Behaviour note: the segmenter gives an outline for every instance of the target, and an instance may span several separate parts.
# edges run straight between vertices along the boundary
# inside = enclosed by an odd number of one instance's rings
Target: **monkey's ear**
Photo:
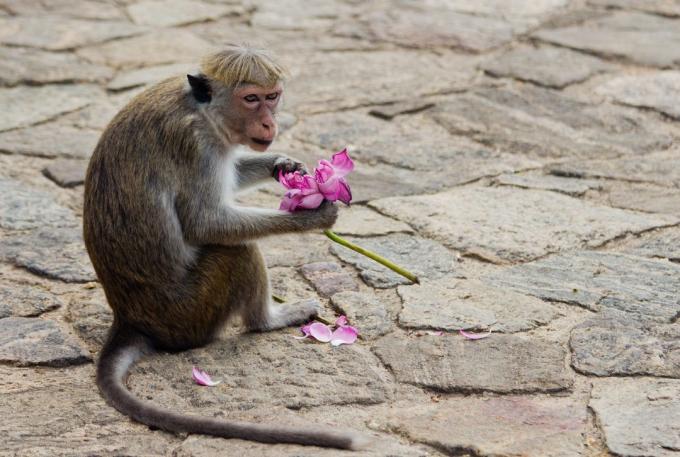
[[[192,90],[192,94],[198,103],[207,103],[211,101],[211,88],[208,80],[205,76],[201,75],[195,76],[187,74],[187,78]]]

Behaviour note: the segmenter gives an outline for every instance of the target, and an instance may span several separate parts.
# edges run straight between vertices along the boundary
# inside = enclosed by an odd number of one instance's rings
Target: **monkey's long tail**
[[[155,351],[146,337],[130,331],[121,330],[113,328],[103,349],[98,363],[96,376],[99,389],[106,400],[115,408],[122,413],[141,423],[171,432],[207,434],[227,438],[235,438],[266,443],[288,443],[357,450],[368,442],[364,436],[354,432],[337,432],[320,429],[296,429],[238,422],[231,422],[212,418],[180,414],[161,408],[137,398],[128,390],[125,383],[130,368],[142,355]]]

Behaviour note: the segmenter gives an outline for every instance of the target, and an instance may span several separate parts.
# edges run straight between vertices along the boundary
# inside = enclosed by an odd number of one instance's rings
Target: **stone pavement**
[[[337,231],[418,273],[423,282],[416,286],[314,233],[264,240],[274,292],[289,299],[319,298],[327,316],[345,313],[364,335],[356,345],[336,348],[293,339],[295,328],[254,336],[229,327],[220,341],[202,349],[150,358],[135,368],[128,385],[140,397],[182,411],[257,422],[320,423],[363,430],[376,435],[376,444],[361,456],[668,456],[680,454],[680,8],[678,0],[430,0],[426,1],[260,0],[0,0],[0,456],[341,456],[349,452],[168,434],[129,421],[102,402],[93,384],[93,363],[112,318],[85,252],[80,234],[84,168],[100,133],[114,113],[148,84],[192,69],[200,56],[229,41],[266,43],[288,62],[292,73],[281,118],[284,129],[274,149],[313,163],[348,144],[358,167],[350,178],[356,204],[342,209]],[[244,200],[263,207],[277,207],[282,188],[273,183]],[[210,390],[192,384],[190,366],[197,364],[225,382]],[[459,328],[494,331],[488,339],[467,341],[456,332]]]

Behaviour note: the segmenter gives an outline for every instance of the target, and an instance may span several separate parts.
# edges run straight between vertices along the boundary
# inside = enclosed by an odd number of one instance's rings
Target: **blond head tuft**
[[[201,69],[204,74],[211,79],[220,81],[229,87],[235,87],[242,84],[254,84],[264,87],[274,86],[278,82],[284,80],[288,73],[284,66],[278,62],[271,53],[267,50],[246,45],[230,44],[224,50],[206,57],[202,62]]]

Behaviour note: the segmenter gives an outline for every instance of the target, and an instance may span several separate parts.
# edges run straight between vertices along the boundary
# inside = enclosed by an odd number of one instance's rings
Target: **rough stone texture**
[[[452,455],[518,456],[535,457],[571,457],[584,454],[583,436],[587,428],[586,401],[581,394],[567,397],[544,397],[522,396],[453,398],[436,404],[411,407],[395,408],[387,420],[387,425],[416,442],[427,444]]]
[[[371,206],[384,213],[408,223],[421,233],[457,250],[495,262],[510,262],[531,260],[552,252],[584,246],[596,246],[628,232],[639,232],[653,228],[677,223],[677,219],[669,216],[645,215],[598,206],[556,193],[536,190],[529,191],[511,188],[477,188],[469,187],[427,196],[388,198],[372,202]],[[553,208],[561,208],[556,213]]]
[[[85,85],[53,85],[41,87],[30,87],[0,88],[0,104],[3,108],[0,112],[0,131],[24,127],[50,120],[61,114],[67,113],[84,107],[91,103],[93,99],[101,94],[101,90],[93,86]]]
[[[334,19],[352,12],[353,8],[349,4],[325,0],[310,2],[302,0],[282,0],[275,2],[262,2],[252,16],[252,23],[262,30],[326,30],[332,26]]]
[[[359,283],[351,273],[343,270],[342,266],[336,263],[330,262],[318,262],[309,264],[302,265],[301,271],[303,275],[314,287],[321,296],[328,298],[339,292],[348,291],[359,291]]]
[[[85,297],[78,297],[71,300],[67,308],[66,320],[72,325],[79,337],[91,347],[97,350],[101,349],[106,339],[107,332],[113,321],[113,317],[112,312],[107,303],[102,288],[97,288],[91,296]]]
[[[53,16],[40,16],[38,17],[24,17],[0,18],[0,44],[15,46],[24,46],[57,51],[69,50],[83,46],[99,43],[118,38],[126,37],[144,32],[144,28],[123,21],[89,21]]]
[[[5,152],[25,155],[45,157],[62,157],[89,158],[93,151],[101,133],[94,130],[73,128],[61,122],[53,122],[31,127],[0,133],[0,151]]]
[[[1,7],[14,15],[55,16],[55,15],[62,16],[85,19],[106,20],[113,20],[126,19],[121,10],[116,5],[104,3],[99,0],[52,0],[48,2],[44,2],[40,0],[2,0]]]
[[[589,0],[588,3],[594,5],[618,8],[623,8],[637,10],[669,16],[680,16],[680,4],[672,0]]]
[[[565,365],[565,351],[559,344],[542,340],[521,338],[513,335],[492,334],[489,338],[471,341],[457,335],[445,335],[440,337],[420,338],[402,337],[392,334],[380,339],[373,349],[387,367],[392,370],[398,381],[444,392],[473,392],[486,391],[502,393],[541,392],[563,391],[571,386],[573,380]],[[482,368],[480,361],[485,361]]]
[[[555,29],[538,31],[534,34],[536,38],[570,48],[581,50],[607,57],[621,57],[636,63],[662,67],[669,67],[680,62],[680,25],[672,19],[640,13],[630,12],[616,12],[608,16],[578,25]],[[663,47],[658,45],[664,43]]]
[[[495,60],[483,64],[482,69],[493,76],[502,77],[510,77],[548,87],[555,88],[562,88],[574,83],[581,82],[594,75],[608,70],[610,66],[597,58],[562,48],[521,46]]]
[[[419,329],[430,328],[454,331],[461,329],[491,329],[495,332],[516,332],[528,330],[547,323],[557,316],[557,312],[551,305],[533,297],[494,287],[472,280],[443,279],[438,281],[424,281],[420,285],[400,286],[398,292],[403,301],[403,308],[399,316],[399,321],[402,326]]]
[[[651,187],[648,185],[629,184],[621,186],[613,186],[608,192],[608,199],[611,206],[639,211],[669,214],[680,216],[680,189],[675,188],[671,189],[662,187]]]
[[[509,268],[486,277],[488,281],[500,287],[507,287],[545,299],[578,305],[594,311],[609,308],[631,314],[631,318],[643,318],[659,322],[669,322],[678,316],[680,309],[677,298],[677,291],[680,287],[680,266],[673,263],[614,253],[584,251],[553,256],[530,263]]]
[[[581,373],[599,376],[625,376],[642,375],[680,378],[680,327],[676,324],[670,325],[646,324],[638,319],[631,319],[627,317],[610,316],[591,319],[577,326],[572,332],[570,342],[572,353],[572,366]]]
[[[455,270],[455,258],[441,245],[430,240],[405,234],[393,234],[379,237],[367,238],[346,237],[347,240],[380,255],[399,266],[418,276],[425,278],[436,279],[451,273]],[[356,266],[360,271],[361,277],[370,285],[377,288],[387,288],[402,284],[411,284],[411,281],[376,262],[343,246],[334,243],[330,250],[342,260]]]
[[[399,115],[412,114],[425,110],[434,106],[434,103],[417,99],[415,100],[407,100],[405,101],[392,103],[374,108],[369,111],[369,114],[385,120],[391,120]]]
[[[179,64],[170,64],[143,68],[129,71],[118,75],[108,83],[107,88],[114,91],[123,90],[145,85],[154,84],[168,78],[176,76],[182,76],[196,71],[197,67],[196,63],[181,63]]]
[[[19,366],[44,365],[58,367],[85,363],[91,360],[89,353],[80,346],[78,342],[64,332],[55,322],[36,318],[10,317],[0,320],[0,362],[13,364]]]
[[[680,97],[680,71],[666,71],[640,75],[619,77],[605,83],[596,89],[597,93],[613,98],[617,102],[628,105],[656,110],[675,119],[680,119],[680,107],[677,102]]]
[[[674,229],[672,230],[652,233],[642,237],[638,240],[632,243],[625,251],[640,256],[667,259],[674,262],[680,262],[680,230]]]
[[[362,338],[367,339],[374,339],[391,331],[393,327],[385,306],[380,299],[371,294],[349,291],[345,291],[334,294],[331,298],[332,306],[337,309],[340,314],[346,315],[351,325],[357,327]]]
[[[58,185],[67,188],[78,186],[84,183],[88,162],[85,160],[58,160],[51,163],[43,170],[43,174]]]
[[[18,234],[5,237],[0,248],[0,258],[10,262],[17,266],[25,268],[35,274],[46,277],[74,283],[96,281],[96,276],[85,249],[80,227],[66,227],[62,228],[47,228],[34,230],[26,234]]]
[[[581,196],[591,189],[597,189],[601,187],[600,183],[594,180],[577,179],[565,177],[536,174],[504,174],[495,179],[498,184],[503,185],[512,186],[530,189],[538,189],[555,191],[574,196]]]
[[[285,266],[294,267],[298,267],[309,263],[333,260],[329,252],[331,242],[325,235],[314,233],[308,233],[306,234],[292,234],[265,238],[258,243],[269,267]]]
[[[200,1],[188,0],[166,0],[162,1],[145,1],[132,4],[126,8],[132,20],[137,24],[164,27],[182,25],[214,19],[226,14],[230,12],[233,7],[226,5],[213,4]]]
[[[35,317],[45,312],[54,310],[62,306],[61,300],[53,294],[42,290],[33,285],[27,285],[9,284],[5,282],[6,289],[0,291],[0,319],[13,316],[16,317]]]
[[[637,111],[607,104],[593,105],[564,96],[554,91],[530,85],[515,85],[505,88],[485,88],[461,95],[455,96],[425,112],[454,135],[467,135],[479,142],[516,154],[545,160],[566,157],[603,158],[656,150],[670,146],[673,142],[669,132]]]
[[[603,430],[607,447],[613,454],[629,457],[638,456],[669,457],[676,456],[680,445],[680,423],[678,419],[678,398],[680,398],[680,380],[659,380],[646,378],[636,379],[627,379],[613,378],[600,380],[595,383],[589,406],[593,409]]]
[[[56,227],[75,226],[75,215],[71,210],[56,203],[49,193],[26,185],[16,180],[0,178],[0,193],[3,197],[0,201],[0,227],[7,229],[18,230],[32,229],[47,226]]]
[[[365,236],[384,235],[392,233],[413,233],[413,230],[405,223],[386,217],[367,207],[354,205],[340,210],[338,220],[334,226],[333,231],[338,234],[342,235],[346,234],[358,236]]]

